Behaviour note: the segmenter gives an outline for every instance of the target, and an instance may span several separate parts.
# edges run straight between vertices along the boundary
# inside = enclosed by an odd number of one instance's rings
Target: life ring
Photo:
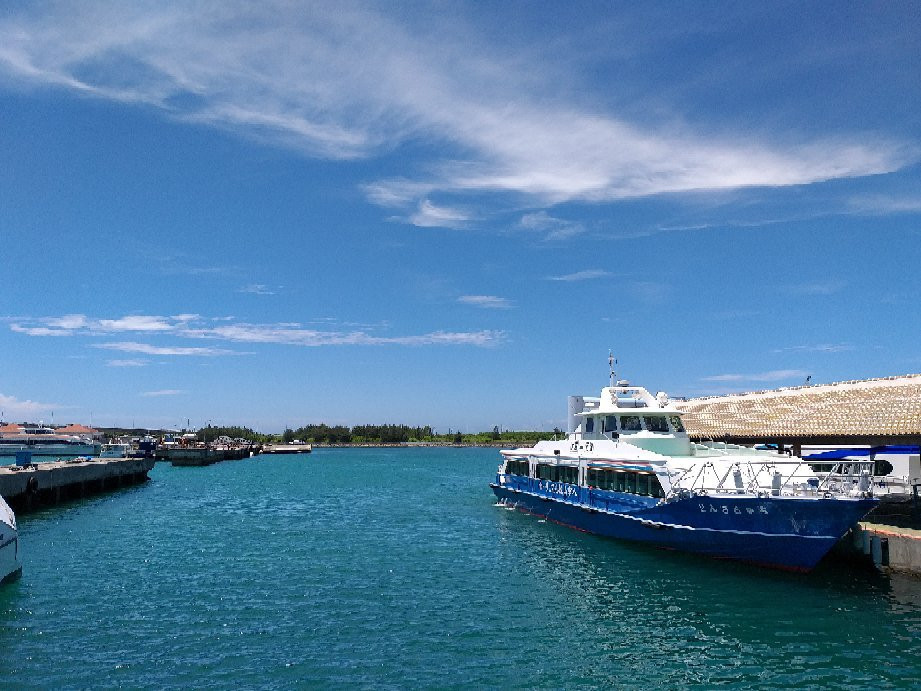
[[[39,488],[38,486],[38,482],[36,477],[32,476],[28,480],[26,484],[26,491],[31,494],[33,494],[37,492]]]

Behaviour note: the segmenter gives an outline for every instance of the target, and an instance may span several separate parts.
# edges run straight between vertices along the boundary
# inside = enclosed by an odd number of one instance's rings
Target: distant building
[[[98,441],[103,441],[104,434],[96,429],[80,424],[70,424],[63,427],[59,427],[55,429],[55,433],[59,434],[63,434],[88,437]]]

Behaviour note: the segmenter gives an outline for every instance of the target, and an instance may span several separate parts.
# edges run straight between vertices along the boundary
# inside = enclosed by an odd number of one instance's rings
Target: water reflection
[[[559,623],[585,644],[580,652],[593,677],[626,670],[642,679],[677,685],[749,684],[806,685],[901,684],[921,672],[915,640],[921,630],[921,580],[898,574],[888,575],[842,561],[829,560],[811,574],[793,574],[595,537],[515,512],[507,512],[498,520],[506,549],[517,549],[522,570],[536,584],[534,605],[559,611]]]

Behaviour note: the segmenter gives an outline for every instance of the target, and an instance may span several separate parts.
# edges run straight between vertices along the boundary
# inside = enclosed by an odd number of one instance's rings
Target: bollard
[[[871,534],[867,531],[862,531],[862,551],[865,555],[869,555],[871,552]]]

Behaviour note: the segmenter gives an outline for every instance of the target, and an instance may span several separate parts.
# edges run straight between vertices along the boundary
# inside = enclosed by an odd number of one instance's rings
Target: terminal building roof
[[[685,426],[692,437],[704,439],[825,441],[866,439],[921,440],[921,373],[875,379],[843,382],[822,385],[791,387],[772,390],[698,398],[674,403],[684,413]]]

